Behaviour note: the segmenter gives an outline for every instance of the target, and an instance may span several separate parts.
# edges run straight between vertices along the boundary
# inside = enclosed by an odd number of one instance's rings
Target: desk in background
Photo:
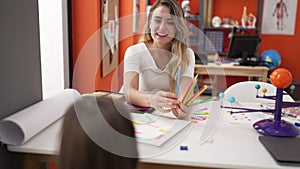
[[[199,74],[200,75],[209,75],[210,78],[212,78],[212,85],[214,85],[212,93],[213,96],[217,96],[218,90],[215,85],[218,84],[218,80],[217,76],[244,76],[248,77],[248,80],[252,80],[253,77],[261,77],[261,81],[266,82],[269,69],[267,67],[263,66],[244,66],[234,65],[234,63],[217,64],[215,63],[209,63],[206,65],[196,64],[195,67],[195,73]]]

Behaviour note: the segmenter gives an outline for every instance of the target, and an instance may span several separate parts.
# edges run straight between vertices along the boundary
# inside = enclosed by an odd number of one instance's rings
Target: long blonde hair
[[[170,76],[171,90],[174,91],[175,89],[177,79],[177,75],[179,67],[183,70],[187,69],[187,65],[189,64],[189,59],[187,54],[187,50],[189,42],[189,33],[186,21],[183,10],[175,0],[157,0],[155,4],[154,3],[150,10],[140,41],[146,43],[153,42],[153,38],[151,36],[151,32],[149,26],[149,21],[151,20],[153,11],[158,7],[161,6],[165,6],[169,8],[170,9],[170,13],[173,17],[175,24],[175,29],[177,30],[174,38],[171,43],[171,47],[170,51],[172,54],[172,58],[170,61],[171,66],[169,67],[171,68],[170,72],[171,72]]]

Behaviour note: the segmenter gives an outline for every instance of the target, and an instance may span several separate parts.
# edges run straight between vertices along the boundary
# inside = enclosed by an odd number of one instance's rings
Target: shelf
[[[200,20],[199,15],[190,15],[192,16],[188,16],[185,18],[189,21],[199,21]]]
[[[232,30],[234,27],[233,26],[227,27],[222,26],[218,27],[206,26],[203,28],[213,30]],[[255,30],[256,32],[257,28],[256,27],[252,28],[254,27],[237,27],[236,26],[237,30],[242,30],[240,31],[247,30]]]
[[[193,46],[193,50],[197,53],[201,53],[209,55],[210,48],[205,41],[205,38],[203,38],[203,34],[207,36],[207,33],[215,31],[215,35],[219,35],[218,32],[223,32],[223,36],[222,51],[221,48],[220,43],[214,43],[216,50],[219,55],[227,55],[227,48],[230,42],[228,35],[232,36],[231,35],[233,32],[239,34],[254,34],[261,35],[261,24],[262,12],[263,0],[257,0],[257,6],[256,10],[257,20],[256,27],[249,27],[235,26],[229,25],[217,27],[209,26],[212,23],[207,19],[212,17],[212,13],[213,9],[212,2],[214,0],[199,0],[199,13],[197,14],[186,17],[186,21],[191,21],[198,29],[194,32],[202,32],[199,35],[191,36],[190,37],[191,46]],[[221,36],[214,36],[213,34],[208,38],[213,42],[218,42]],[[260,50],[259,45],[257,50]],[[195,24],[193,23],[198,22]]]
[[[190,16],[187,16],[186,19],[189,20],[198,20],[198,15],[194,15]]]

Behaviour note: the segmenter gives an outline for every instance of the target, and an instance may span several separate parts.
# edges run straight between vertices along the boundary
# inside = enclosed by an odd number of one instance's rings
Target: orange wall
[[[96,77],[89,76],[95,71],[89,68],[91,64],[96,63],[95,58],[84,59],[83,57],[79,57],[82,49],[86,43],[89,38],[98,30],[100,26],[100,22],[99,15],[100,4],[98,0],[83,1],[77,0],[72,0],[72,36],[73,70],[73,88],[78,89],[79,92],[84,93],[93,91],[92,79]],[[105,78],[106,82],[109,81]],[[96,66],[98,65],[93,65]]]
[[[113,78],[117,77],[117,81],[113,80],[116,86],[121,87],[123,77],[121,69],[118,69],[103,78],[100,75],[100,65],[97,50],[87,58],[81,60],[84,60],[79,62],[78,61],[79,56],[83,53],[82,49],[93,34],[99,30],[100,26],[100,4],[99,0],[90,0],[88,1],[72,0],[72,28],[73,30],[72,35],[73,57],[74,62],[73,65],[76,69],[73,73],[74,74],[73,81],[73,87],[79,90],[81,93],[92,92],[96,90],[112,90],[111,83]],[[273,35],[262,35],[261,52],[267,49],[275,49],[281,54],[282,60],[281,67],[287,67],[292,73],[295,80],[300,80],[300,72],[298,67],[299,62],[297,56],[300,52],[300,48],[296,48],[297,44],[300,40],[299,27],[300,21],[296,21],[295,34],[294,36]],[[132,33],[132,23],[131,16],[133,9],[133,1],[127,1],[119,0],[120,4],[120,18],[127,18],[120,22],[120,39],[122,39],[119,44],[119,54],[120,64],[123,60],[124,54],[127,47],[137,42],[140,35]],[[256,13],[256,1],[250,0],[214,0],[213,16],[217,15],[221,17],[230,17],[233,19],[239,20],[242,12],[242,8],[245,4],[248,8],[248,12]],[[191,14],[198,14],[199,4],[199,0],[191,0]],[[141,5],[145,4],[146,0],[140,0],[142,4]],[[300,18],[298,11],[296,18]],[[151,3],[156,0],[150,0]],[[183,0],[179,0],[180,3]],[[299,10],[299,4],[297,8]],[[142,9],[143,12],[146,9]],[[95,67],[97,68],[95,73]]]
[[[121,69],[117,69],[106,76],[102,78],[100,72],[101,68],[100,61],[100,56],[99,51],[93,49],[98,47],[100,42],[90,42],[95,36],[100,28],[100,1],[98,0],[80,1],[82,0],[72,0],[72,26],[73,68],[74,66],[73,75],[73,87],[82,93],[87,93],[92,92],[96,90],[113,90],[118,91],[118,90],[122,84],[123,75]],[[120,39],[122,39],[119,43],[119,58],[120,62],[123,60],[124,54],[127,47],[137,42],[139,37],[139,35],[132,34],[132,17],[127,15],[131,15],[133,10],[133,1],[125,1],[119,0],[120,9],[119,12],[120,18],[126,18],[120,21]],[[112,87],[111,83],[113,78],[115,78],[118,80],[114,80],[114,86],[118,86],[118,89]],[[146,0],[141,0],[141,6],[145,6]],[[145,12],[145,9],[141,9],[141,12]],[[91,49],[86,49],[89,45]]]

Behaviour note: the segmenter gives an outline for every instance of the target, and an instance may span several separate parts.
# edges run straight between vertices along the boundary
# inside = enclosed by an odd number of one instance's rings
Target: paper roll
[[[22,144],[49,126],[64,115],[69,107],[73,104],[73,102],[80,98],[80,93],[73,89],[67,89],[62,92],[58,94],[39,102],[20,111],[0,121],[0,141],[5,144],[14,145],[18,145]]]

